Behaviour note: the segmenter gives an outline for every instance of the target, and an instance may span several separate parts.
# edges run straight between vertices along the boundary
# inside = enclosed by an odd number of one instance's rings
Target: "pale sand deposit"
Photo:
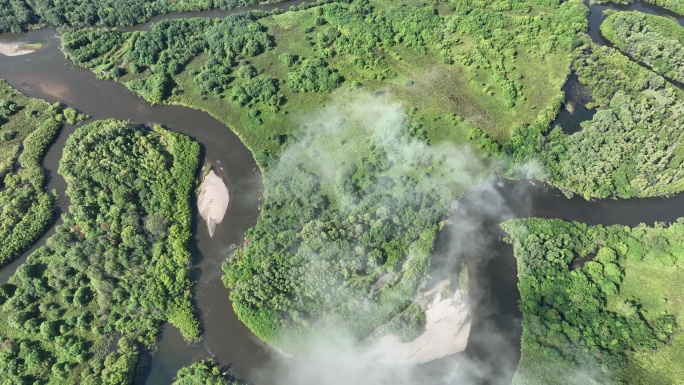
[[[471,314],[467,291],[458,290],[451,296],[444,298],[445,293],[449,292],[450,280],[444,280],[421,294],[429,300],[426,312],[426,322],[424,332],[410,342],[402,342],[397,336],[391,335],[378,336],[384,334],[385,325],[380,327],[364,342],[365,348],[361,348],[343,332],[338,334],[332,329],[328,335],[315,335],[311,354],[304,361],[310,364],[320,362],[331,362],[352,367],[390,367],[421,364],[464,351],[468,342],[471,326]],[[288,359],[299,360],[296,355],[276,349],[277,352]],[[351,319],[347,322],[355,322]]]
[[[27,49],[19,49],[23,43],[4,43],[0,42],[0,54],[7,56],[16,56],[28,54],[35,52],[35,50]]]
[[[401,342],[398,337],[391,335],[383,336],[367,351],[362,353],[364,362],[386,365],[420,364],[463,351],[466,347],[470,333],[471,323],[470,311],[468,303],[467,294],[459,290],[451,297],[443,299],[441,291],[431,295],[430,304],[426,312],[426,323],[424,332],[415,339],[409,342]]]
[[[205,177],[200,187],[200,193],[198,197],[198,209],[200,214],[207,224],[210,236],[213,236],[216,229],[223,219],[228,207],[229,199],[229,192],[227,187],[224,182],[214,171],[210,171]]]

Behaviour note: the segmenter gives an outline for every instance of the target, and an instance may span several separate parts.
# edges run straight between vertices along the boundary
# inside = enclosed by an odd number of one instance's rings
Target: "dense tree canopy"
[[[193,364],[188,367],[183,368],[178,372],[176,380],[174,381],[172,385],[241,385],[241,383],[233,379],[228,378],[221,373],[221,369],[215,361],[211,360],[205,360],[207,361],[198,362]]]
[[[237,7],[258,4],[263,0],[186,0],[182,1],[162,0],[141,1],[133,0],[0,0],[0,33],[9,31],[17,33],[25,30],[30,23],[40,20],[59,26],[90,26],[94,25],[109,26],[128,26],[137,24],[148,20],[155,15],[172,12],[193,11],[212,9],[231,9]]]
[[[110,30],[94,32],[87,29],[65,33],[63,40],[65,53],[79,64],[92,69],[101,77],[117,79],[153,103],[177,103],[205,109],[235,129],[253,153],[264,173],[265,200],[258,224],[247,233],[244,246],[225,267],[225,282],[232,290],[233,304],[239,317],[264,341],[294,349],[305,349],[305,339],[294,340],[352,315],[360,321],[346,331],[360,340],[379,326],[390,321],[407,337],[420,330],[422,310],[409,309],[426,276],[437,227],[448,215],[453,199],[464,192],[464,185],[452,190],[438,186],[448,180],[450,152],[428,148],[429,142],[475,143],[483,153],[496,152],[499,146],[477,126],[503,140],[509,136],[512,122],[531,121],[528,109],[546,106],[558,92],[549,82],[550,77],[559,89],[580,32],[586,28],[586,10],[580,1],[514,1],[495,4],[457,0],[426,5],[409,0],[395,3],[377,1],[323,2],[304,6],[288,14],[253,12],[216,20],[170,20],[155,24],[149,32],[122,33]],[[335,106],[346,88],[360,89],[357,98],[387,87],[404,102],[409,114],[393,124],[386,142],[367,139],[368,133],[353,131],[343,117],[335,128],[323,128],[305,118],[328,102]],[[345,158],[327,162],[314,153],[295,160],[281,156],[303,143],[327,153],[345,152]],[[554,75],[540,75],[532,64],[552,67]],[[401,142],[416,150],[407,154],[393,147]],[[348,139],[330,138],[327,131],[339,133]],[[285,330],[293,341],[279,340]],[[412,103],[419,103],[423,111],[411,110]],[[317,163],[330,163],[325,169],[316,168]],[[426,65],[435,73],[424,74]],[[380,103],[371,99],[366,107]],[[367,132],[382,131],[377,126]]]
[[[677,268],[683,261],[682,244],[684,225],[677,223],[668,228],[633,228],[618,226],[604,227],[540,219],[516,219],[502,225],[511,237],[517,259],[523,319],[523,358],[514,382],[519,384],[618,383],[661,383],[653,380],[667,371],[674,381],[682,376],[678,369],[668,369],[681,359],[677,352],[683,348],[680,325],[684,320],[684,309],[678,301],[682,295],[681,290],[673,290],[672,283],[682,278]],[[664,348],[670,342],[676,346]],[[580,370],[583,375],[575,377]]]
[[[341,331],[361,340],[383,323],[409,337],[420,331],[422,311],[415,300],[425,281],[435,235],[459,194],[466,190],[443,187],[468,161],[452,167],[453,144],[475,145],[483,157],[502,155],[516,166],[541,164],[547,180],[569,192],[598,198],[666,195],[684,190],[680,123],[684,109],[682,91],[614,49],[592,45],[586,33],[588,11],[581,0],[439,1],[435,2],[351,0],[304,5],[286,14],[257,12],[235,15],[219,20],[169,20],[155,24],[149,32],[126,33],[108,29],[76,29],[63,34],[63,50],[74,62],[126,85],[152,103],[176,103],[206,110],[237,131],[264,172],[264,202],[258,224],[247,232],[243,246],[224,264],[225,277],[237,315],[260,339],[290,350],[306,351],[306,336]],[[620,296],[629,286],[629,261],[636,261],[648,245],[658,263],[677,263],[679,252],[664,236],[646,236],[637,230],[593,228],[559,222],[547,224],[530,220],[506,225],[520,257],[526,356],[586,370],[597,381],[610,381],[616,372],[628,373],[634,355],[664,348],[681,320],[666,312],[652,313],[637,300]],[[680,77],[679,27],[637,15],[611,17],[604,30],[620,49],[672,80]],[[573,136],[551,126],[564,100],[559,88],[571,69],[588,88],[599,111]],[[408,111],[386,131],[373,115],[370,129],[360,131],[341,110],[351,104],[361,116],[381,102],[362,98],[387,93]],[[136,10],[129,15],[98,15],[86,21],[69,17],[62,24],[118,24],[159,11]],[[122,245],[140,245],[134,226],[118,227]],[[116,325],[141,327],[117,310],[112,312]],[[595,260],[570,270],[569,265],[596,250]],[[164,229],[165,218],[150,217],[150,229]],[[124,347],[110,362],[131,363]],[[85,238],[102,223],[90,228],[78,225]],[[325,125],[312,116],[321,110],[327,115]],[[105,268],[121,274],[116,258]],[[652,1],[676,9],[680,1]],[[214,370],[203,364],[192,369],[202,373]],[[156,293],[166,293],[166,286],[152,285]],[[149,298],[124,285],[123,297],[129,292]],[[78,303],[87,301],[89,293],[80,292]],[[164,276],[164,283],[175,287],[173,279]],[[356,98],[366,103],[360,107],[349,100]],[[88,216],[91,205],[78,211]],[[55,18],[69,14],[65,7]],[[470,184],[481,179],[465,177]]]
[[[676,21],[663,17],[650,15],[638,12],[618,12],[609,16],[601,25],[601,33],[621,51],[627,54],[635,60],[649,66],[656,73],[680,83],[684,83],[684,29]]]
[[[199,146],[187,138],[156,127],[151,131],[145,131],[125,122],[99,121],[78,129],[68,140],[59,170],[67,182],[71,205],[62,225],[44,246],[36,250],[1,289],[0,338],[3,342],[0,372],[4,382],[16,384],[78,383],[83,384],[132,384],[140,345],[154,345],[158,328],[163,321],[177,325],[187,339],[198,339],[199,332],[190,301],[188,273],[191,259],[186,246],[190,236],[191,211],[189,201],[199,160]]]
[[[45,193],[44,188],[44,174],[40,164],[44,153],[56,135],[63,119],[61,107],[57,104],[51,106],[46,102],[29,98],[20,94],[3,81],[0,85],[0,180],[0,240],[0,266],[7,264],[32,244],[53,221],[54,217],[55,199],[54,193]]]
[[[587,198],[630,197],[668,195],[684,190],[684,148],[679,147],[683,139],[679,123],[684,117],[684,94],[660,76],[638,65],[614,49],[603,47],[593,46],[575,60],[574,67],[581,83],[586,84],[591,91],[594,101],[600,108],[591,121],[583,122],[581,131],[571,135],[565,135],[560,127],[556,127],[549,133],[548,128],[560,103],[552,113],[545,116],[539,123],[520,130],[504,148],[521,163],[533,159],[541,159],[549,175],[550,182],[571,192],[578,193]]]
[[[354,117],[348,115],[337,132],[368,155],[362,159],[349,159],[323,181],[320,176],[310,171],[313,162],[335,163],[343,154],[326,147],[330,128],[323,124],[303,133],[295,147],[325,150],[329,154],[322,158],[309,151],[295,150],[282,158],[265,179],[267,200],[257,225],[247,232],[244,246],[224,267],[226,285],[232,289],[231,299],[239,317],[263,340],[290,350],[306,351],[310,335],[342,333],[360,339],[401,313],[412,314],[404,321],[414,326],[408,335],[415,335],[422,323],[413,321],[423,313],[408,310],[425,278],[438,226],[448,212],[456,191],[440,188],[437,181],[448,183],[450,169],[445,162],[445,154],[433,151],[401,132],[402,120],[390,121],[389,127],[373,126],[356,131]],[[403,166],[408,163],[426,171],[417,176]],[[373,130],[386,133],[382,138],[373,138]]]
[[[25,0],[0,0],[0,32],[8,32],[19,33],[23,31],[26,27],[35,17],[33,10],[26,4]]]

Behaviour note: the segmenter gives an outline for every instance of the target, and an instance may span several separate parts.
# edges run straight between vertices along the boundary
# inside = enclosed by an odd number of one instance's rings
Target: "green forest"
[[[252,153],[263,175],[263,198],[257,223],[223,265],[223,280],[238,318],[263,342],[296,354],[311,350],[309,336],[330,337],[341,333],[360,342],[382,329],[410,341],[424,330],[426,303],[418,299],[430,277],[431,258],[437,237],[465,192],[494,177],[537,179],[588,200],[670,196],[684,191],[684,136],[679,123],[684,120],[684,29],[668,18],[633,12],[607,12],[600,31],[613,47],[597,45],[587,34],[589,10],[582,0],[399,0],[322,0],[283,10],[243,12],[220,18],[165,19],[145,31],[124,31],[109,27],[137,24],[161,13],[233,7],[258,3],[250,0],[123,1],[105,0],[0,0],[0,31],[21,31],[44,22],[60,27],[62,51],[70,61],[95,73],[98,78],[119,82],[151,104],[181,105],[207,112],[233,130]],[[188,243],[192,222],[189,201],[200,156],[199,144],[159,127],[145,128],[109,119],[82,126],[69,138],[60,167],[72,205],[57,233],[22,266],[0,293],[1,372],[12,383],[132,383],[141,348],[153,347],[160,323],[170,321],[191,341],[201,337],[191,302]],[[521,361],[515,384],[675,383],[684,376],[678,364],[684,354],[679,265],[681,261],[684,223],[648,227],[592,226],[558,220],[517,219],[502,224],[517,258],[523,329]],[[0,236],[14,241],[0,245],[0,264],[7,263],[28,247],[53,219],[54,195],[45,192],[40,158],[62,123],[84,119],[73,110],[27,98],[3,84],[0,88],[0,145],[1,201]],[[572,108],[561,87],[574,73],[596,112],[573,135],[555,121],[562,109]],[[223,378],[218,362],[203,360],[179,371],[175,384],[234,384],[240,381]],[[684,15],[684,0],[650,0],[651,4]]]
[[[635,60],[648,66],[655,72],[667,78],[680,83],[684,82],[684,76],[682,72],[684,68],[682,61],[684,57],[684,29],[674,20],[664,17],[645,14],[638,12],[618,12],[610,15],[601,25],[601,32],[615,47]]]
[[[680,89],[667,82],[664,78],[638,65],[615,49],[591,45],[589,51],[579,55],[572,66],[580,82],[587,85],[591,92],[597,111],[592,120],[582,123],[582,130],[572,135],[565,135],[560,127],[547,128],[551,121],[546,121],[519,131],[503,148],[521,163],[533,160],[542,161],[550,183],[572,193],[576,193],[588,198],[623,198],[672,195],[684,190],[683,168],[684,148],[680,148],[683,138],[679,123],[683,116],[684,95]]]
[[[213,360],[207,360],[195,363],[187,367],[180,369],[172,385],[243,385],[244,383],[235,379],[229,379],[221,373],[221,367]]]
[[[684,262],[684,220],[667,226],[656,223],[654,227],[594,226],[557,220],[531,218],[508,221],[501,225],[510,237],[518,264],[519,289],[523,316],[522,356],[513,384],[576,384],[599,383],[634,384],[676,384],[684,377],[681,358],[684,353],[684,314],[681,267]]]
[[[189,200],[199,162],[199,146],[184,136],[156,127],[150,130],[141,129],[129,123],[109,120],[94,122],[77,129],[68,139],[59,168],[68,185],[66,193],[71,199],[70,212],[63,214],[64,222],[44,246],[35,251],[0,290],[0,339],[2,343],[0,369],[3,383],[20,384],[76,383],[83,384],[132,384],[140,348],[154,345],[159,327],[165,320],[178,327],[188,340],[199,339],[199,329],[191,303],[189,273],[191,259],[187,246],[190,237],[191,211]]]
[[[6,82],[0,80],[0,240],[0,266],[9,263],[35,242],[54,220],[55,193],[45,192],[45,176],[41,167],[41,160],[46,150],[57,134],[64,120],[62,109],[59,104],[51,105],[43,101],[26,97],[10,87]]]
[[[63,50],[73,62],[91,69],[102,78],[117,80],[152,103],[180,104],[207,111],[234,129],[253,153],[264,174],[265,200],[258,224],[246,234],[245,245],[226,263],[224,282],[232,290],[231,299],[238,316],[264,341],[291,349],[302,349],[300,336],[336,323],[333,318],[357,313],[359,321],[349,333],[360,339],[399,312],[407,312],[426,275],[430,254],[437,226],[447,218],[451,205],[469,186],[453,189],[446,196],[437,185],[431,186],[434,175],[449,174],[448,160],[418,167],[436,172],[398,173],[386,154],[397,151],[370,140],[353,140],[359,128],[345,122],[335,127],[334,139],[324,133],[330,129],[310,118],[302,125],[302,117],[327,105],[345,105],[381,89],[404,108],[393,135],[400,142],[429,147],[464,145],[474,148],[483,165],[495,165],[514,177],[520,165],[541,164],[543,180],[588,199],[669,195],[683,190],[680,118],[682,93],[665,78],[640,66],[618,50],[594,45],[586,34],[587,10],[581,1],[516,1],[492,3],[453,0],[433,3],[363,1],[310,3],[288,12],[250,12],[215,20],[196,19],[168,20],[155,24],[150,32],[80,29],[62,35]],[[552,123],[564,100],[560,88],[571,70],[590,90],[598,112],[577,134],[567,135]],[[331,148],[331,142],[356,159],[331,157],[334,175],[317,165],[319,153],[290,158],[286,149],[302,147]],[[420,331],[421,324],[413,319],[400,332],[408,338]],[[385,301],[395,289],[405,294],[401,301]],[[402,161],[416,166],[424,162],[412,154]],[[384,221],[375,216],[382,206],[391,210]],[[474,173],[482,177],[494,169],[484,166]],[[343,288],[332,296],[330,287]],[[293,338],[283,342],[284,331]],[[389,275],[391,281],[378,289]]]
[[[258,0],[155,0],[147,1],[125,0],[0,0],[0,33],[5,32],[19,33],[26,30],[31,25],[45,22],[57,26],[129,26],[144,22],[157,15],[174,12],[198,11],[212,9],[231,9],[237,7],[259,4],[266,1]]]
[[[0,0],[0,32],[8,32],[19,33],[25,30],[30,23],[35,20],[35,15],[32,9],[26,4],[25,0]]]
[[[447,181],[452,170],[443,160],[444,154],[436,153],[400,130],[401,120],[383,116],[376,125],[364,126],[367,122],[350,113],[343,118],[348,121],[333,132],[325,132],[333,127],[320,124],[302,133],[302,141],[279,160],[277,167],[268,171],[265,186],[269,200],[263,205],[259,223],[245,234],[245,244],[224,267],[226,285],[231,288],[231,300],[238,316],[263,340],[293,351],[306,349],[300,346],[312,331],[334,334],[344,332],[360,340],[369,335],[379,326],[402,314],[408,317],[397,317],[396,330],[410,340],[418,331],[420,313],[410,312],[414,296],[426,279],[430,254],[438,228],[454,199],[453,194],[464,187],[456,185],[449,189],[439,183]],[[319,175],[307,170],[320,161],[341,165],[333,176]],[[333,149],[341,142],[367,154],[363,159],[341,160],[347,155]],[[403,162],[422,168],[425,172],[418,175]],[[368,100],[365,105],[378,101]],[[346,322],[354,317],[355,323]],[[362,107],[354,104],[351,109]]]
[[[379,326],[395,319],[396,332],[409,339],[421,330],[420,314],[411,305],[426,278],[437,229],[448,216],[454,201],[471,185],[442,186],[455,171],[447,153],[429,144],[473,146],[484,161],[501,150],[498,141],[509,139],[514,127],[534,123],[537,119],[526,111],[553,109],[587,19],[582,2],[509,2],[503,8],[483,2],[455,1],[426,6],[410,1],[389,4],[381,1],[323,2],[288,12],[251,12],[214,20],[195,19],[168,20],[155,24],[150,32],[81,29],[63,34],[61,47],[71,60],[96,72],[100,77],[118,80],[152,103],[182,104],[207,111],[237,131],[264,172],[265,200],[258,224],[245,235],[246,243],[224,267],[234,309],[242,321],[266,342],[295,351],[307,349],[303,336],[341,326],[339,320],[354,314],[359,322],[342,328],[359,341]],[[388,128],[375,122],[367,127],[354,123],[356,103],[380,88],[387,88],[393,99],[369,98],[367,105],[399,102],[402,106]],[[299,117],[330,103],[344,105],[340,124],[330,127],[311,119],[303,125]],[[301,147],[320,149],[294,158],[283,155],[285,149]],[[320,151],[327,152],[333,175],[319,167]],[[481,164],[472,171],[474,180],[488,175],[491,169]],[[371,132],[381,132],[385,136],[368,140]],[[433,76],[421,76],[426,68],[433,68]],[[442,87],[447,78],[455,87]],[[542,66],[546,73],[529,65]]]

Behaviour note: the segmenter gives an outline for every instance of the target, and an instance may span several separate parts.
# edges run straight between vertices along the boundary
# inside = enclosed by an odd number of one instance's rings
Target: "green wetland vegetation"
[[[258,224],[246,234],[246,243],[223,268],[236,313],[263,341],[301,352],[302,335],[325,329],[352,314],[358,314],[358,323],[343,326],[343,331],[360,340],[401,313],[399,320],[389,324],[407,340],[422,329],[422,310],[412,300],[425,280],[437,229],[448,216],[452,203],[471,186],[439,185],[459,171],[449,164],[449,153],[438,146],[467,145],[484,159],[499,152],[499,143],[509,139],[514,129],[537,121],[535,110],[549,117],[557,99],[581,31],[586,27],[586,9],[579,1],[556,4],[509,3],[503,11],[493,4],[459,1],[425,5],[413,2],[358,1],[308,5],[284,14],[257,12],[233,15],[221,20],[168,20],[155,24],[150,32],[80,29],[63,35],[63,49],[69,58],[105,77],[120,81],[152,103],[178,103],[207,111],[234,129],[253,153],[264,173],[265,201]],[[402,107],[388,129],[354,123],[355,105],[373,90],[385,89],[392,99],[370,98],[360,104],[399,103]],[[312,117],[326,105],[338,110],[350,109],[337,126],[321,125]],[[289,156],[285,149],[307,147],[321,150]],[[489,168],[480,163],[470,182],[488,174]],[[367,137],[374,129],[380,134],[375,140]],[[329,155],[336,148],[345,155]]]
[[[674,20],[664,17],[645,14],[638,12],[618,12],[610,15],[601,25],[601,33],[621,51],[627,54],[635,60],[648,66],[655,72],[667,78],[680,83],[684,81],[682,62],[684,55],[684,29]]]
[[[133,382],[140,347],[154,345],[160,323],[167,321],[178,327],[188,340],[199,339],[199,330],[191,304],[189,272],[191,258],[187,246],[190,235],[191,213],[189,198],[199,161],[199,146],[186,137],[155,127],[151,131],[142,130],[129,123],[109,120],[94,122],[78,129],[68,139],[59,168],[67,183],[67,194],[71,200],[69,211],[63,215],[64,222],[44,246],[36,250],[1,289],[0,338],[2,342],[0,369],[4,384],[61,383],[98,384],[123,384]]]
[[[156,15],[173,12],[198,11],[210,9],[231,9],[236,7],[264,3],[258,0],[185,0],[181,1],[165,0],[140,1],[136,0],[69,0],[65,1],[55,0],[0,0],[0,32],[11,32],[18,33],[24,31],[31,25],[45,22],[58,26],[129,26],[144,22]]]
[[[55,194],[44,191],[45,177],[40,162],[47,147],[53,140],[61,127],[65,112],[58,104],[51,105],[43,101],[26,97],[10,87],[6,82],[0,80],[0,240],[0,266],[5,265],[17,257],[26,249],[33,244],[54,220]]]
[[[18,31],[39,20],[63,27],[62,48],[68,59],[105,79],[120,82],[152,104],[176,104],[206,111],[234,130],[252,153],[263,174],[264,200],[258,221],[223,266],[223,279],[237,317],[262,341],[290,352],[305,353],[312,348],[309,335],[329,339],[342,334],[360,342],[387,331],[407,342],[425,329],[425,301],[419,301],[427,280],[435,241],[461,196],[493,175],[531,176],[587,199],[667,196],[684,191],[682,133],[684,94],[680,88],[684,30],[675,22],[662,17],[622,12],[609,14],[600,31],[615,47],[599,47],[586,35],[588,10],[581,0],[322,1],[283,11],[238,13],[221,19],[160,20],[147,32],[85,27],[135,24],[161,13],[237,6],[237,1],[140,2],[0,0],[0,30]],[[199,159],[199,145],[158,126],[146,131],[126,122],[98,121],[78,129],[69,139],[60,167],[72,205],[57,233],[2,288],[0,371],[11,383],[132,383],[141,348],[153,346],[161,322],[170,321],[190,341],[201,337],[189,294],[191,198]],[[503,223],[517,256],[523,321],[522,358],[514,383],[677,383],[682,381],[682,291],[678,288],[683,224],[635,228],[590,226],[557,220],[519,219]],[[71,124],[81,119],[75,111],[29,99],[4,86],[0,99],[1,149],[6,156],[4,191],[8,196],[0,231],[24,229],[2,264],[30,245],[52,219],[53,197],[44,192],[39,158],[64,119]],[[565,100],[560,88],[572,72],[586,89],[597,112],[571,136],[553,123]],[[180,370],[175,384],[230,384],[214,361],[204,361]],[[684,2],[653,0],[655,4],[682,14]]]
[[[666,226],[660,224],[650,227],[643,225],[632,228],[624,226],[593,226],[556,220],[533,219],[518,219],[503,223],[502,227],[509,235],[517,258],[523,320],[522,357],[513,384],[585,384],[589,383],[668,384],[680,383],[684,375],[680,362],[684,349],[684,334],[680,331],[684,321],[684,293],[681,288],[683,276],[681,267],[684,262],[684,224],[679,222]]]

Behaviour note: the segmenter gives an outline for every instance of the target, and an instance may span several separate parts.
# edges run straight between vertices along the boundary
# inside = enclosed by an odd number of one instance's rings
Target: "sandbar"
[[[425,331],[413,340],[408,342],[403,342],[397,337],[393,335],[386,335],[378,339],[369,350],[362,353],[363,361],[384,365],[420,364],[460,352],[466,349],[471,327],[471,319],[467,293],[457,289],[453,296],[443,298],[442,290],[431,295],[430,304],[425,312],[426,316]],[[441,288],[447,285],[448,280],[437,286]]]
[[[29,49],[22,49],[21,46],[26,43],[4,43],[0,42],[0,54],[7,56],[18,56],[28,54],[35,52],[35,50]]]
[[[229,191],[223,180],[212,169],[204,178],[200,187],[200,193],[198,197],[198,209],[201,216],[206,221],[210,237],[213,237],[215,230],[222,221],[227,210],[229,201]]]

